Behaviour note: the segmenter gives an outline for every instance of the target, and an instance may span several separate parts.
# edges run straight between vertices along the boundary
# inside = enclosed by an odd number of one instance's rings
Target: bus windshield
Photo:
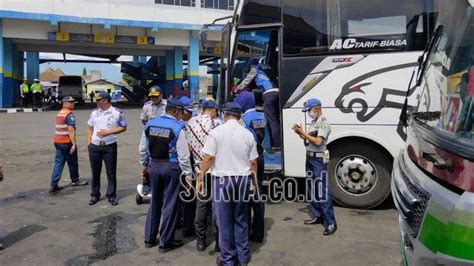
[[[439,14],[439,23],[444,26],[442,34],[435,44],[427,60],[424,76],[424,86],[416,114],[423,123],[439,131],[452,134],[454,138],[464,138],[473,139],[474,133],[474,28],[473,8],[466,3],[462,5],[446,4],[444,12]]]

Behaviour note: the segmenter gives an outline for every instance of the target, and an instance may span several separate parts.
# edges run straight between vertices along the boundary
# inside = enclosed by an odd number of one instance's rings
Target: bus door
[[[254,92],[256,99],[257,105],[263,104],[263,95],[259,91],[254,79],[251,81],[250,76],[251,68],[259,64],[265,67],[265,72],[273,84],[275,88],[280,88],[279,77],[280,70],[279,59],[279,38],[280,27],[266,27],[262,28],[247,28],[239,30],[232,60],[231,69],[228,73],[230,73],[230,83],[228,91],[231,95],[235,95],[239,89]],[[265,151],[264,155],[265,159],[265,169],[268,171],[278,171],[282,169],[282,159],[281,152],[270,152]],[[268,128],[264,142],[264,146],[265,150],[270,147]],[[281,103],[278,109],[281,110]]]

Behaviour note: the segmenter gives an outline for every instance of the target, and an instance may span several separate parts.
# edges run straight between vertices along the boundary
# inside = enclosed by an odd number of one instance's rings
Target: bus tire
[[[380,147],[372,143],[365,142],[349,143],[346,142],[342,145],[337,145],[331,148],[331,158],[328,167],[329,184],[334,200],[339,204],[346,207],[367,209],[372,208],[380,204],[390,195],[391,173],[393,160],[389,154]]]

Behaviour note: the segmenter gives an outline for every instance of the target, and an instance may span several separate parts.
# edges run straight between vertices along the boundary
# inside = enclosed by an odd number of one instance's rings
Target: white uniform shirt
[[[258,159],[257,146],[252,133],[235,120],[229,120],[224,124],[215,128],[210,134],[207,139],[202,152],[214,157],[214,163],[211,169],[211,175],[222,177],[227,176],[248,176],[251,174],[250,167],[250,161]]]
[[[163,99],[160,103],[161,104],[153,104],[151,100],[145,103],[142,109],[141,116],[140,115],[141,120],[149,121],[153,118],[159,117],[161,115],[165,113],[166,104],[166,100]]]
[[[93,127],[92,143],[98,146],[101,141],[105,141],[106,145],[114,143],[117,141],[117,136],[114,134],[108,135],[102,138],[97,136],[97,132],[103,129],[108,129],[120,127],[127,128],[127,123],[121,110],[112,106],[107,110],[103,110],[99,108],[94,110],[91,115],[87,123],[90,127]]]

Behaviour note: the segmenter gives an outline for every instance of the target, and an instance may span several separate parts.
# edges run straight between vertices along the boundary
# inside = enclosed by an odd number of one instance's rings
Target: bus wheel
[[[334,200],[341,205],[347,207],[368,209],[376,206],[383,202],[390,193],[390,185],[392,165],[392,159],[382,148],[370,143],[358,142],[360,143],[351,143],[351,145],[336,145],[331,151],[331,159],[328,165],[328,169],[329,183]]]

